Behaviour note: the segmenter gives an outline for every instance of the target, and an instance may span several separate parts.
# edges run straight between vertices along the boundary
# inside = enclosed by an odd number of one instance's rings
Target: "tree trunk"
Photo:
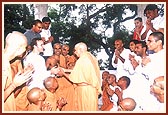
[[[35,14],[34,12],[35,18],[36,19],[40,19],[41,21],[43,17],[47,17],[48,16],[47,12],[48,8],[48,4],[34,4],[35,10]]]

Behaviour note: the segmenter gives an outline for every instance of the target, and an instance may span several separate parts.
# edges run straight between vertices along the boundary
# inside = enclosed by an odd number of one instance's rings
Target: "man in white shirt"
[[[55,68],[50,69],[52,70],[47,71],[47,69],[45,65],[45,61],[43,57],[40,55],[41,51],[42,53],[44,49],[43,47],[44,43],[42,39],[40,38],[34,38],[33,40],[32,38],[31,47],[33,48],[31,54],[30,52],[24,60],[24,66],[26,66],[28,64],[32,64],[34,68],[35,71],[34,72],[32,76],[32,79],[27,82],[28,88],[29,90],[35,87],[44,88],[43,81],[44,79],[48,77],[52,74],[57,74],[59,70]]]
[[[163,47],[164,43],[164,34],[161,32],[154,32],[149,35],[147,43],[148,49],[154,51],[154,54],[150,54],[148,58],[143,59],[142,62],[144,66],[143,69],[143,74],[149,77],[149,84],[152,85],[155,79],[160,76],[166,76],[166,53]],[[150,97],[147,98],[147,101],[151,103],[150,105],[152,105],[151,107],[147,106],[150,107],[147,109],[154,111],[159,111],[163,110],[163,104],[165,103],[161,103],[152,95],[150,95]],[[150,88],[148,88],[149,90],[149,94],[150,94]]]
[[[49,28],[51,21],[49,18],[50,17],[43,17],[42,22],[42,31],[40,33],[41,37],[44,42],[44,49],[45,49],[43,53],[43,56],[45,60],[50,56],[54,55],[53,54],[53,51],[52,42],[54,39],[52,35],[51,37],[51,33],[49,29]]]
[[[158,9],[157,5],[153,4],[149,4],[149,6],[148,4],[144,10],[144,14],[147,18],[146,24],[145,26],[147,27],[143,28],[143,29],[141,33],[142,33],[141,38],[141,40],[147,40],[147,39],[152,32],[160,31],[160,32],[164,33],[164,27],[165,23],[164,21],[164,17],[159,15],[158,10],[159,12],[159,7]]]
[[[123,45],[124,45],[122,39],[116,39],[114,44],[116,49],[115,50],[114,54],[112,58],[112,64],[114,68],[117,68],[116,72],[116,76],[117,80],[122,76],[129,76],[129,75],[128,71],[124,69],[124,64],[126,59],[129,59],[129,54],[132,52],[128,49],[125,49]]]

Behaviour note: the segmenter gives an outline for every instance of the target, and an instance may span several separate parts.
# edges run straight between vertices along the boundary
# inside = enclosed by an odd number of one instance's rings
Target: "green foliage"
[[[13,31],[19,31],[23,33],[24,31],[25,33],[25,30],[29,28],[30,25],[29,25],[32,21],[34,18],[32,14],[30,14],[29,8],[25,5],[27,4],[5,4],[4,7],[4,36],[5,36],[9,33]]]

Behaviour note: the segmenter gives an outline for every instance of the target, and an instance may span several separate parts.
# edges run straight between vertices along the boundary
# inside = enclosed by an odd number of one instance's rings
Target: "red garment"
[[[138,30],[138,33],[136,29],[134,31],[133,36],[133,40],[137,40],[140,41],[141,39],[141,32],[144,26],[142,26],[143,27]]]

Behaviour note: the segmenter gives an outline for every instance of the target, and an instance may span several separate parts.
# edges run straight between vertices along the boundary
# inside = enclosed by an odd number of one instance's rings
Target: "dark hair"
[[[122,76],[122,78],[125,82],[126,80],[126,87],[127,89],[130,84],[130,78],[126,76]]]
[[[130,41],[129,43],[133,42],[134,44],[138,43],[138,40],[133,40],[135,39],[131,40]]]
[[[139,41],[135,44],[141,44],[143,49],[145,46],[146,50],[146,52],[148,48],[146,42],[144,41]]]
[[[51,21],[49,17],[43,17],[42,22],[51,22]]]
[[[39,23],[43,23],[38,19],[34,20],[33,19],[32,26],[34,25],[37,25]]]
[[[30,45],[33,51],[34,47],[32,46],[36,45],[37,47],[37,41],[42,40],[41,38],[33,38],[30,44]]]
[[[138,17],[134,19],[134,21],[136,20],[140,20],[138,21],[142,22],[142,18],[140,17]]]
[[[162,45],[164,45],[164,34],[161,32],[154,32],[149,35],[150,36],[154,36],[155,41],[161,40],[162,41]]]
[[[156,6],[158,5],[152,4],[148,4],[144,10],[144,17],[146,15],[146,11],[151,10],[155,10],[155,9],[159,10],[160,9]]]

